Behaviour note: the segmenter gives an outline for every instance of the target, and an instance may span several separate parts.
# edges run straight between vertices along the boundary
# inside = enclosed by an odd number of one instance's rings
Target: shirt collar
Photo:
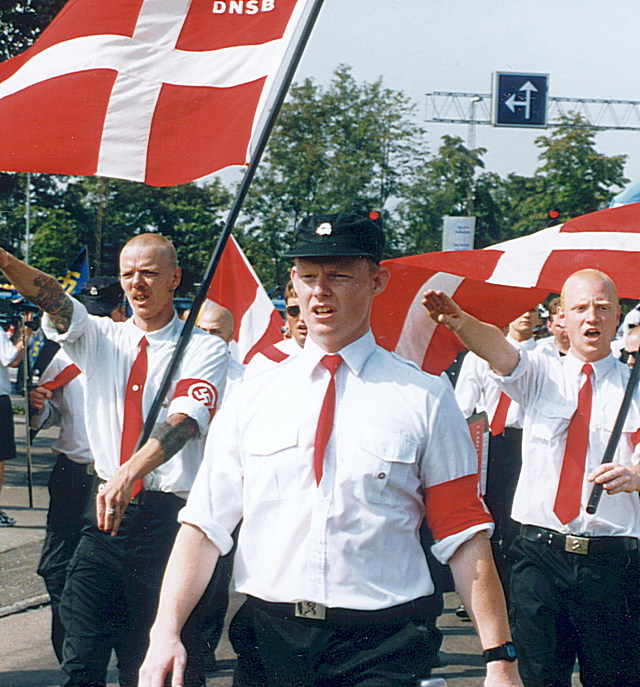
[[[129,329],[131,337],[137,346],[141,338],[146,337],[149,344],[160,344],[166,341],[175,341],[177,335],[181,325],[185,324],[178,317],[174,310],[173,316],[169,323],[160,329],[150,332],[146,332],[133,323],[133,318],[128,319],[124,324]]]
[[[366,362],[376,349],[376,344],[372,333],[370,330],[361,337],[336,353],[342,357],[345,363],[356,376],[360,374]],[[311,336],[307,336],[304,347],[301,351],[300,356],[302,363],[310,374],[312,373],[321,360],[327,353],[314,342]]]
[[[616,361],[610,352],[606,357],[591,363],[596,380],[599,380],[611,371],[615,367]],[[576,377],[580,374],[585,363],[577,358],[570,350],[562,359],[564,365],[571,375]]]

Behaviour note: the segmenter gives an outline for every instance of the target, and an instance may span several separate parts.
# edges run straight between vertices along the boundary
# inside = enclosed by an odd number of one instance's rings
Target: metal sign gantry
[[[640,101],[612,99],[549,97],[547,121],[551,124],[558,121],[561,116],[571,113],[580,114],[586,123],[581,128],[591,128],[595,130],[640,130]],[[427,104],[426,121],[437,123],[452,123],[476,125],[492,125],[492,95],[487,93],[476,93],[435,91],[426,94]]]

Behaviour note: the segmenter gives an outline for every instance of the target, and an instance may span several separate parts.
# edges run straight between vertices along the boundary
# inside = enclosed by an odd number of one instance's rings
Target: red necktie
[[[578,404],[569,424],[566,443],[560,477],[554,507],[554,512],[562,524],[566,524],[577,517],[580,511],[581,497],[589,435],[589,429],[592,401],[592,388],[590,376],[592,371],[592,366],[586,362],[581,371],[587,377],[578,394]]]
[[[316,432],[314,444],[314,472],[317,485],[321,481],[323,470],[323,462],[325,449],[330,437],[333,427],[335,404],[335,374],[337,369],[342,362],[342,357],[339,355],[325,355],[321,360],[322,365],[330,372],[330,378],[324,398],[321,409]]]
[[[505,427],[508,410],[511,403],[511,398],[501,390],[497,405],[490,426],[490,431],[492,436],[496,436],[500,434],[504,431]]]
[[[120,454],[120,465],[124,464],[133,455],[142,430],[143,422],[142,404],[143,392],[147,374],[147,353],[146,348],[148,344],[147,338],[143,336],[138,345],[138,353],[132,365],[125,389],[123,427],[122,432]],[[142,480],[136,480],[132,490],[132,498],[138,494],[142,487]]]

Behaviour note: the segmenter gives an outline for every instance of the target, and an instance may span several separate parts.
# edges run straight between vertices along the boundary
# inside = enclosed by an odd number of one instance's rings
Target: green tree
[[[437,154],[418,166],[408,187],[397,209],[403,229],[401,248],[406,253],[419,253],[439,250],[441,246],[442,223],[444,215],[466,215],[472,213],[477,189],[481,189],[483,205],[487,205],[488,201],[485,197],[488,185],[484,183],[478,185],[474,179],[478,170],[484,167],[482,157],[486,151],[482,148],[470,150],[465,146],[461,138],[444,135]]]
[[[30,264],[49,274],[56,276],[64,276],[71,262],[76,256],[86,241],[86,234],[68,211],[60,208],[54,208],[42,213],[36,214],[33,223],[33,239]]]
[[[330,86],[324,88],[307,79],[291,88],[288,102],[283,107],[258,173],[250,191],[244,208],[242,245],[264,282],[270,285],[282,284],[286,279],[289,261],[280,257],[290,243],[293,229],[301,218],[315,212],[338,212],[348,210],[382,209],[388,201],[402,194],[406,177],[424,145],[422,129],[415,123],[415,107],[404,94],[384,87],[381,82],[357,84],[348,66],[338,67]]]
[[[537,137],[536,144],[542,151],[539,158],[542,163],[536,173],[544,179],[544,212],[551,208],[558,208],[561,213],[561,220],[592,212],[607,206],[615,192],[629,181],[624,176],[624,165],[628,156],[622,155],[608,157],[595,150],[595,131],[580,114],[570,113],[563,116],[553,128],[550,135]]]
[[[4,0],[0,6],[0,59],[7,59],[25,50],[35,39],[45,27],[49,24],[64,5],[67,0]]]

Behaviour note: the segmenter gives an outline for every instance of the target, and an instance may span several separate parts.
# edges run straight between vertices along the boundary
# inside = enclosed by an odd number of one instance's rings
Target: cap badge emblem
[[[316,228],[315,233],[320,236],[327,236],[332,234],[332,225],[328,222],[323,222]]]
[[[99,292],[96,286],[91,286],[89,290],[89,294],[92,296],[97,296]]]

